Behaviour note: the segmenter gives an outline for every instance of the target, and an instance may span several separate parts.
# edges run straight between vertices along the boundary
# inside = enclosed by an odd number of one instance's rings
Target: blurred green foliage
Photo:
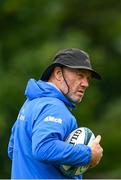
[[[100,165],[86,173],[85,172],[84,178],[121,178],[121,158],[120,154],[121,150],[121,145],[120,141],[121,137],[121,80],[121,15],[121,0],[105,0],[100,1],[94,0],[89,1],[79,0],[30,0],[0,0],[0,81],[1,85],[0,92],[0,140],[1,144],[0,153],[0,161],[1,167],[0,174],[0,178],[10,178],[11,163],[7,156],[7,146],[11,128],[17,116],[18,111],[25,99],[24,94],[24,89],[29,78],[39,79],[40,76],[43,70],[51,60],[53,56],[58,50],[69,47],[75,47],[80,48],[88,52],[92,61],[93,66],[102,74],[103,80],[100,82],[93,80],[81,104],[73,111],[78,121],[79,126],[88,126],[97,134],[102,134],[102,141],[101,143],[104,149],[104,156]]]

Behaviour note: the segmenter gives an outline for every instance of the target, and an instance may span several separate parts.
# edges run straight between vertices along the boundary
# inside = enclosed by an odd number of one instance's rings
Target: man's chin
[[[71,99],[71,101],[77,104],[79,104],[82,100],[83,96],[77,99],[72,98],[74,99]]]
[[[82,100],[83,96],[79,99],[79,104]]]
[[[82,101],[83,95],[78,101],[77,103],[80,103]]]

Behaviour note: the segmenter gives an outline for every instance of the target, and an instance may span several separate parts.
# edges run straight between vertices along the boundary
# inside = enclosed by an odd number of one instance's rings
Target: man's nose
[[[86,88],[89,86],[89,82],[87,78],[84,78],[82,82],[82,86]]]

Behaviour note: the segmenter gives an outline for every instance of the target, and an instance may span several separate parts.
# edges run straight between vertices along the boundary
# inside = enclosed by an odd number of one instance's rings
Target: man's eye
[[[92,78],[90,75],[88,78],[87,76],[87,81],[90,82]]]
[[[77,74],[80,76],[78,77],[83,77],[83,74],[81,73]]]

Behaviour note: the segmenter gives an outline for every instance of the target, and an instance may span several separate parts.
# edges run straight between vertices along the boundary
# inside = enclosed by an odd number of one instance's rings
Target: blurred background
[[[18,112],[25,99],[24,92],[28,79],[32,78],[39,79],[44,68],[51,62],[52,58],[57,51],[64,48],[74,47],[82,49],[89,53],[93,66],[103,77],[102,81],[93,80],[81,104],[73,112],[77,119],[79,126],[86,126],[92,129],[95,134],[102,134],[102,140],[101,144],[104,149],[104,155],[100,164],[95,168],[90,170],[84,174],[84,178],[101,178],[106,179],[121,178],[121,94],[121,0],[92,0],[88,1],[82,0],[6,0],[0,0],[0,145],[0,178],[10,178],[11,163],[7,155],[7,147],[12,125],[16,119]]]

